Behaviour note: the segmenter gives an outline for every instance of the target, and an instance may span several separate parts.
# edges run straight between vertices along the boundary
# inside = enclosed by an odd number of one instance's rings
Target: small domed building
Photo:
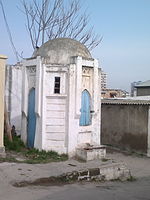
[[[98,61],[92,58],[90,53],[84,45],[75,40],[67,38],[59,38],[57,39],[49,40],[34,52],[33,57],[32,57],[23,61],[23,87],[22,92],[23,96],[22,107],[22,132],[21,136],[23,140],[27,145],[30,148],[34,147],[41,150],[53,150],[59,153],[66,153],[70,156],[74,156],[76,153],[76,149],[87,143],[93,145],[100,145],[100,117],[101,113],[100,100],[100,69],[98,66]]]

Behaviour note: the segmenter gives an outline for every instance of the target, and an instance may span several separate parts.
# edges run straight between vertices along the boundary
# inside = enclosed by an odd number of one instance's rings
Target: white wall
[[[7,107],[10,119],[11,126],[15,126],[17,134],[20,135],[21,131],[21,110],[22,92],[22,64],[14,65],[8,65],[6,69],[6,83],[5,92]]]
[[[30,88],[35,87],[36,91],[36,105],[35,109],[37,118],[35,140],[35,147],[39,149],[51,150],[55,150],[59,153],[68,153],[70,157],[75,155],[77,147],[84,143],[87,143],[99,145],[100,143],[100,116],[101,112],[100,107],[100,72],[98,68],[98,64],[97,60],[92,59],[86,60],[81,57],[73,57],[71,64],[65,65],[61,65],[49,64],[43,60],[39,57],[36,59],[30,60],[26,60],[24,64],[23,96],[23,104],[22,108],[23,116],[22,120],[23,124],[23,135],[24,141],[26,141],[27,135],[26,128],[27,124],[28,96]],[[79,121],[81,113],[80,111],[81,107],[81,94],[84,89],[88,90],[91,96],[92,104],[92,124],[88,126],[79,126]],[[55,77],[60,77],[60,94],[54,94],[54,85]],[[31,73],[31,68],[36,65],[36,72]]]
[[[95,145],[100,145],[100,117],[101,113],[100,106],[100,73],[97,60],[92,59],[88,60],[82,59],[82,57],[77,57],[75,58],[74,59],[74,64],[71,64],[69,68],[69,75],[70,73],[69,82],[69,111],[68,116],[69,114],[68,121],[68,152],[70,156],[74,156],[76,151],[76,148],[83,145],[85,143],[89,143]],[[85,88],[86,89],[88,90],[91,96],[92,112],[93,110],[92,119],[92,124],[87,126],[80,126],[79,124],[81,104],[81,98],[82,92]]]
[[[45,109],[43,106],[43,121],[42,119],[43,126],[45,126],[43,134],[44,141],[43,142],[43,148],[46,150],[52,150],[56,151],[60,153],[67,153],[66,143],[67,133],[66,127],[67,127],[67,97],[67,70],[68,72],[67,66],[47,65],[45,67],[45,79],[43,80],[44,84],[44,95]],[[60,94],[54,94],[54,89],[55,77],[60,77]]]

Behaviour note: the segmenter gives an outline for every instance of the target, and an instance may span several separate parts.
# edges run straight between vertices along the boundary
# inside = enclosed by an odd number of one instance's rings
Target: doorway
[[[85,89],[82,93],[81,105],[81,109],[80,124],[79,122],[80,126],[87,126],[91,124],[91,112],[90,114],[91,107],[90,102],[91,100],[89,92],[86,90]]]
[[[32,88],[29,93],[28,106],[28,116],[27,123],[28,121],[27,128],[27,147],[29,148],[33,148],[34,146],[35,134],[36,126],[36,122],[35,107],[35,88]]]

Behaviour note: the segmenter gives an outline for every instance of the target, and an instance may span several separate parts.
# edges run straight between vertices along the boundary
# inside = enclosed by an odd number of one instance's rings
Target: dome
[[[50,63],[66,64],[70,63],[70,58],[74,56],[80,56],[84,58],[88,59],[92,58],[90,53],[88,49],[81,43],[73,39],[67,38],[55,38],[57,39],[50,40],[42,45],[42,46],[35,51],[33,56],[40,56],[46,58],[47,58]]]

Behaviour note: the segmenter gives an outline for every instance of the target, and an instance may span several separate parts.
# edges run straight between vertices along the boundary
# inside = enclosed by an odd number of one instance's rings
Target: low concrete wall
[[[75,182],[80,181],[107,181],[118,180],[123,181],[132,180],[132,176],[130,170],[122,163],[116,163],[108,165],[105,166],[101,166],[97,168],[89,168],[81,170],[64,173],[58,176],[53,176],[41,178],[36,179],[32,181],[18,181],[12,182],[12,185],[16,187],[25,187],[31,185],[55,185],[66,184]]]
[[[148,143],[148,115],[149,105],[133,105],[135,104],[130,105],[126,104],[122,105],[118,104],[102,104],[102,117],[101,136],[102,144],[108,144],[119,148],[138,152],[146,154],[147,153]]]

